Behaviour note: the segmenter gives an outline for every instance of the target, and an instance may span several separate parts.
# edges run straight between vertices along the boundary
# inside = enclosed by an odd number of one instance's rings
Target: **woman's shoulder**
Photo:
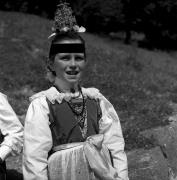
[[[0,92],[0,103],[4,105],[8,103],[8,100],[7,95],[3,94],[5,93]]]
[[[99,89],[92,87],[90,88],[82,88],[83,94],[91,99],[99,100],[97,101],[101,104],[105,104],[104,105],[106,104],[107,106],[108,104],[112,105],[108,99],[106,98],[108,97],[106,97],[101,93]]]
[[[100,93],[99,89],[93,87],[87,88],[82,87],[82,91],[84,95],[85,96],[89,97],[89,98],[97,100],[98,99],[100,99],[104,96]]]
[[[56,88],[54,87],[50,87],[49,89],[39,92],[30,97],[29,99],[31,102],[34,101],[45,101],[47,100],[53,104],[57,101],[59,103],[61,103],[63,99],[64,96],[63,93],[58,92]]]
[[[41,91],[34,94],[29,98],[30,102],[42,99],[46,99],[46,98],[50,100],[51,102],[57,94],[58,93],[56,89],[53,87],[52,87],[46,90]]]
[[[2,110],[6,109],[6,110],[10,108],[11,108],[9,103],[7,95],[3,94],[5,93],[0,92],[0,109]]]
[[[0,98],[2,98],[5,99],[3,98],[7,99],[7,96],[1,92],[0,93]]]

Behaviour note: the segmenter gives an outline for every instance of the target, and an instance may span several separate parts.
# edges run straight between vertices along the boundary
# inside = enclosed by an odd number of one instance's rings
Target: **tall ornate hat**
[[[81,27],[78,26],[76,20],[75,15],[74,17],[73,12],[71,8],[68,3],[64,0],[60,0],[60,2],[57,6],[57,8],[54,19],[54,23],[52,29],[53,33],[49,36],[49,38],[55,35],[57,34],[55,33],[67,32],[71,31],[78,32],[85,32],[86,30],[85,28],[81,26]]]

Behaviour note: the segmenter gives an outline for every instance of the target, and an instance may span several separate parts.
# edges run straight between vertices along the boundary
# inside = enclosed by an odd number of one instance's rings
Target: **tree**
[[[148,4],[145,6],[144,10],[144,14],[142,18],[142,25],[144,29],[143,30],[146,35],[147,40],[151,42],[153,44],[160,47],[164,46],[169,47],[175,42],[177,41],[177,27],[174,22],[177,22],[177,18],[176,14],[177,10],[177,1],[175,0],[155,0],[157,1],[150,0]]]
[[[99,0],[74,0],[76,1],[72,1],[73,8],[76,15],[81,22],[86,26],[89,31],[100,32],[105,32],[118,31],[120,27],[119,24],[122,18],[121,12],[122,6],[121,0],[103,0],[105,1]]]

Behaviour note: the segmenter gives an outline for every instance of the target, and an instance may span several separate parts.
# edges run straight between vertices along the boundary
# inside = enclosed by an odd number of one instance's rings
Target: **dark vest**
[[[83,139],[79,126],[77,123],[73,113],[68,104],[65,100],[60,105],[57,101],[53,104],[47,100],[49,106],[50,114],[49,113],[50,128],[52,133],[53,143],[53,147],[63,144],[75,142],[82,142],[86,139]],[[100,118],[100,113],[101,113],[99,105],[99,103],[95,100],[87,98],[86,100],[87,116],[87,137],[99,133],[99,129],[98,122]]]

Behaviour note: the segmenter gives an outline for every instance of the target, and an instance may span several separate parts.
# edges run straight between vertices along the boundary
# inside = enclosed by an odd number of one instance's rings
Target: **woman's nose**
[[[70,61],[69,69],[70,68],[72,70],[76,70],[77,66],[76,65],[75,59],[73,57]]]
[[[70,62],[70,66],[72,67],[76,67],[76,62],[74,57],[73,56]]]

